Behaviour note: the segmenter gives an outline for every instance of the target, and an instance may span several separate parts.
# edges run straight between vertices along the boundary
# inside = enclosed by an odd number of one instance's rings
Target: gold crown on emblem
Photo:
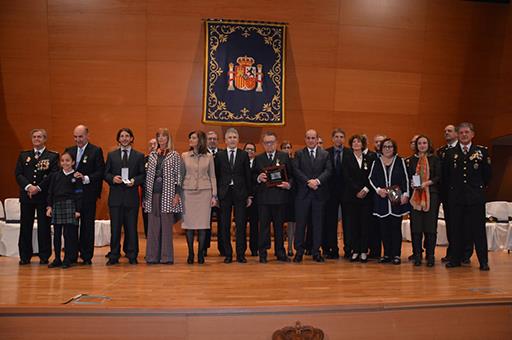
[[[242,57],[238,57],[237,59],[237,63],[242,66],[251,66],[253,65],[255,61],[252,57],[244,56]]]

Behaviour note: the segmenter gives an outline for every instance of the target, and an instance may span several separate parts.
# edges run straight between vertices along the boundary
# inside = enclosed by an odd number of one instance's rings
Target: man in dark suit
[[[446,256],[441,259],[442,262],[449,262],[453,249],[452,243],[453,239],[452,232],[453,230],[450,218],[450,213],[451,211],[448,199],[448,195],[449,189],[448,185],[441,185],[440,190],[440,196],[443,207],[444,217],[446,228],[446,233],[448,241],[448,246],[446,250]],[[457,146],[458,142],[458,138],[457,133],[455,126],[450,124],[444,128],[444,135],[446,144],[436,150],[437,155],[439,158],[443,166],[445,161],[446,151]]]
[[[95,220],[96,212],[96,200],[101,196],[103,178],[105,166],[103,152],[101,148],[89,143],[88,128],[83,125],[78,125],[74,130],[73,134],[76,146],[68,147],[65,151],[71,154],[75,161],[75,170],[74,177],[82,181],[83,186],[82,205],[79,221],[79,250],[84,265],[91,265],[94,252]]]
[[[333,146],[327,149],[333,173],[329,181],[330,197],[326,205],[326,214],[324,226],[322,246],[324,255],[328,259],[339,259],[338,234],[337,235],[338,226],[338,213],[341,208],[342,212],[342,222],[344,250],[344,256],[348,258],[351,253],[351,247],[349,243],[350,237],[346,221],[346,215],[343,211],[342,203],[344,192],[344,182],[342,169],[346,165],[345,160],[349,150],[343,146],[345,139],[345,133],[341,128],[337,128],[332,131],[332,138]]]
[[[312,216],[313,246],[312,250],[313,260],[317,262],[324,262],[324,258],[320,255],[320,248],[322,241],[322,229],[324,217],[325,205],[329,197],[329,190],[328,185],[332,170],[332,166],[330,161],[328,152],[318,147],[318,133],[314,130],[308,130],[305,135],[306,148],[298,151],[293,161],[293,171],[295,183],[297,187],[296,203],[296,227],[295,242],[296,254],[294,258],[294,262],[301,263],[305,249],[304,247],[305,227],[309,217]]]
[[[58,162],[59,156],[57,152],[50,151],[46,148],[47,134],[46,130],[42,129],[35,129],[31,131],[31,137],[33,149],[21,152],[18,158],[15,171],[16,179],[20,189],[19,193],[21,214],[20,219],[20,232],[18,245],[20,259],[19,264],[24,265],[29,264],[33,255],[32,242],[33,226],[35,213],[37,210],[38,230],[38,241],[40,264],[48,264],[48,260],[51,255],[51,238],[50,219],[46,216],[47,199],[50,176],[52,172],[58,171]]]
[[[220,207],[211,207],[210,229],[206,230],[205,251],[204,256],[207,256],[207,249],[210,248],[211,240],[211,236],[212,224],[214,217],[217,222],[217,248],[219,252],[220,256],[225,256],[224,243],[220,226],[221,225],[220,218],[221,220]],[[208,152],[213,155],[214,159],[215,159],[219,151],[222,151],[218,147],[218,134],[214,131],[209,131],[207,134],[207,144]]]
[[[257,202],[260,225],[259,232],[259,259],[261,263],[267,263],[267,249],[270,249],[271,243],[270,223],[272,222],[274,227],[274,251],[278,261],[286,262],[290,262],[284,247],[284,234],[283,227],[289,196],[289,192],[291,185],[288,178],[281,178],[282,182],[273,185],[269,185],[271,179],[265,170],[270,166],[284,167],[287,176],[291,176],[291,166],[288,154],[280,151],[276,151],[277,145],[277,137],[275,133],[271,132],[266,132],[263,136],[262,142],[265,152],[257,156],[254,161],[253,174],[256,179],[255,195]]]
[[[453,251],[446,265],[447,268],[459,267],[464,257],[466,246],[469,242],[474,243],[481,271],[489,271],[486,234],[485,189],[489,183],[491,176],[491,160],[486,147],[473,144],[474,128],[471,123],[463,122],[457,128],[459,142],[458,145],[446,151],[443,164],[444,184],[448,186],[448,198],[450,209],[450,221],[453,227],[452,236],[452,243]]]
[[[259,222],[258,205],[254,203],[258,200],[255,194],[254,200],[255,202],[248,207],[246,211],[246,215],[247,221],[249,225],[249,248],[251,252],[251,256],[258,256],[259,242]],[[255,163],[256,151],[256,146],[253,142],[249,142],[244,145],[244,150],[248,153],[251,172],[252,174]]]
[[[217,184],[218,189],[217,192],[220,204],[221,222],[221,227],[224,244],[225,258],[224,263],[232,263],[233,252],[231,242],[231,213],[234,207],[234,213],[236,229],[236,250],[237,262],[242,263],[246,263],[245,252],[247,247],[246,240],[246,208],[252,204],[252,199],[251,195],[252,189],[251,177],[248,153],[238,148],[239,136],[238,131],[232,127],[226,130],[225,136],[226,150],[219,151],[215,159],[215,164]]]
[[[128,128],[121,128],[117,134],[117,138],[120,148],[108,154],[105,170],[105,181],[109,184],[110,188],[108,203],[110,212],[111,222],[111,248],[107,265],[114,265],[119,263],[121,230],[124,226],[124,235],[125,235],[123,247],[129,260],[129,264],[137,264],[138,248],[138,241],[137,226],[139,206],[139,199],[138,186],[143,184],[145,177],[145,171],[144,154],[135,150],[131,146],[134,139],[133,132]]]

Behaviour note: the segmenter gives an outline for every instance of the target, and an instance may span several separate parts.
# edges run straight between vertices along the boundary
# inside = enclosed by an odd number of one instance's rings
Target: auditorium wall
[[[294,0],[237,2],[224,0],[198,0],[178,1],[156,0],[137,1],[107,0],[96,1],[56,0],[2,1],[0,6],[0,145],[2,152],[0,198],[17,196],[17,189],[13,175],[16,158],[20,150],[30,147],[29,130],[35,127],[45,127],[49,133],[49,148],[59,151],[72,143],[72,128],[79,123],[89,125],[91,141],[102,146],[106,152],[114,148],[116,129],[126,126],[133,128],[136,136],[135,147],[143,151],[158,127],[170,127],[179,151],[187,149],[187,132],[197,128],[222,132],[222,127],[201,125],[202,86],[204,62],[204,18],[225,18],[288,22],[286,95],[287,123],[285,127],[272,129],[282,138],[290,139],[297,147],[302,146],[304,130],[315,127],[328,143],[331,128],[342,127],[349,134],[363,132],[371,136],[380,131],[397,139],[401,153],[408,154],[408,141],[414,133],[426,133],[439,146],[442,142],[442,129],[446,124],[470,119],[477,125],[477,142],[488,144],[494,138],[511,132],[512,48],[511,6],[458,0],[340,0],[300,1]],[[242,141],[257,141],[263,128],[240,128]],[[101,203],[100,215],[106,216],[106,205]],[[509,177],[504,184],[511,185]]]

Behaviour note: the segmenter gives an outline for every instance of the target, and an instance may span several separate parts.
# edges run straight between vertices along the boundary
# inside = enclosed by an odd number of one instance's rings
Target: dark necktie
[[[273,155],[272,154],[268,154],[269,161],[272,163],[273,159]]]
[[[231,168],[235,167],[234,166],[234,150],[230,150],[229,163]]]
[[[122,165],[123,167],[127,167],[128,163],[128,152],[126,149],[121,151],[123,152],[122,156]]]
[[[41,152],[40,151],[36,151],[35,154],[35,159],[38,159],[40,156]]]
[[[341,154],[341,150],[337,149],[336,151],[335,149],[335,169],[337,173],[339,173],[341,169],[341,164],[340,160]]]
[[[467,146],[463,146],[463,152],[465,156],[468,152],[468,147]]]
[[[314,150],[310,150],[310,157],[313,162],[315,159],[315,155]]]

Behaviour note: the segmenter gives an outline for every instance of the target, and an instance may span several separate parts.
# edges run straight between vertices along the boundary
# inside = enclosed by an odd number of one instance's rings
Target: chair
[[[19,223],[20,221],[20,203],[18,198],[6,198],[4,202],[5,208],[5,218],[7,223]]]
[[[489,220],[486,224],[488,243],[489,250],[503,249],[507,248],[507,240],[510,228],[509,219],[509,206],[508,202],[502,201],[486,202],[486,216]]]
[[[6,220],[5,219],[5,213],[3,204],[0,200],[0,221]]]

